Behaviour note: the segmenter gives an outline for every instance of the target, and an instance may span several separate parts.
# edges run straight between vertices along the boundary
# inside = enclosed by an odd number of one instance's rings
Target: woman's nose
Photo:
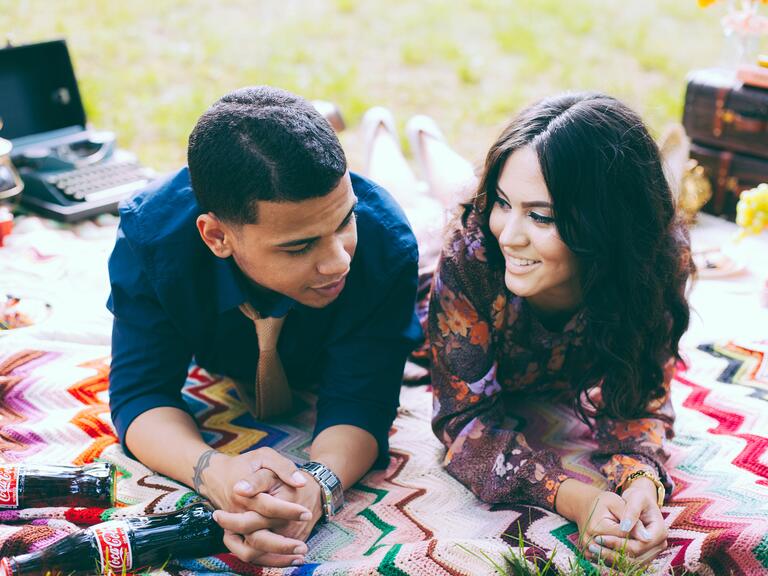
[[[523,246],[527,245],[529,241],[519,217],[513,215],[509,215],[505,223],[501,234],[499,238],[499,242],[501,246]]]

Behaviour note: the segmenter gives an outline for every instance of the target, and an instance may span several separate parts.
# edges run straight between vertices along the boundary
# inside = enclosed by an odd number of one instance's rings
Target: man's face
[[[242,272],[259,287],[285,295],[306,306],[321,308],[333,302],[342,291],[356,247],[357,233],[354,209],[356,202],[349,175],[345,174],[336,188],[326,195],[297,202],[259,201],[257,206],[258,224],[229,225],[216,220],[211,214],[198,217],[198,227],[204,240],[218,257],[227,257],[231,255]],[[213,230],[205,231],[200,219],[213,218],[222,231],[217,246],[212,245]]]

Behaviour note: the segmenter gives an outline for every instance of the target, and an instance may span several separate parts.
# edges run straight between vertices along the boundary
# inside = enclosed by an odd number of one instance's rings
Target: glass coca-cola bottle
[[[73,466],[18,463],[0,463],[0,509],[14,509],[57,506],[82,507],[112,507],[115,501],[115,467],[108,463],[101,462],[80,466]]]
[[[37,552],[0,559],[0,576],[61,576],[77,573],[121,575],[134,574],[140,571],[161,568],[171,558],[200,557],[223,551],[223,532],[212,516],[214,509],[206,502],[199,502],[170,513],[151,515],[143,517],[109,521],[89,527],[79,532],[72,534]]]

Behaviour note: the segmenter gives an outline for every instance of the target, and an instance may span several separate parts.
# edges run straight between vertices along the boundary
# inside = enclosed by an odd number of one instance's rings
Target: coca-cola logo
[[[108,522],[93,528],[99,550],[102,570],[102,574],[114,574],[121,575],[132,568],[132,555],[127,526],[121,522]]]
[[[18,507],[18,477],[19,471],[17,466],[9,465],[0,466],[0,508],[14,508]]]

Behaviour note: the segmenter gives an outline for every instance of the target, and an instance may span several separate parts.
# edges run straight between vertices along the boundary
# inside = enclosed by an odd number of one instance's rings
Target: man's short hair
[[[326,195],[338,185],[347,168],[345,154],[330,124],[304,98],[267,85],[239,89],[224,96],[210,107],[199,119],[189,138],[188,162],[192,186],[198,202],[204,212],[213,212],[219,219],[236,224],[256,223],[258,217],[256,201],[294,202]]]

